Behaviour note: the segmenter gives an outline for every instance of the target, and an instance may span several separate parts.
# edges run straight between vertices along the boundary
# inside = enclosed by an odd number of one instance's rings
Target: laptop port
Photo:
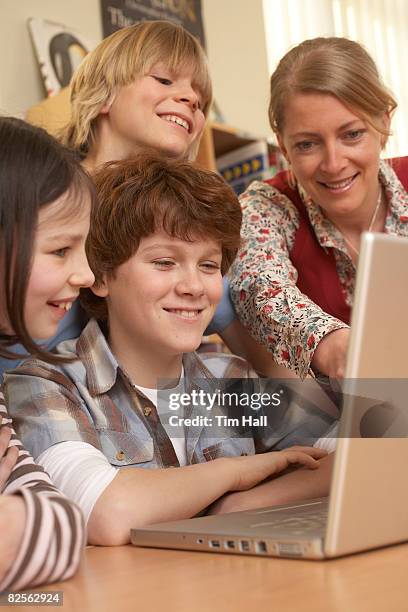
[[[256,552],[260,554],[264,554],[267,553],[267,547],[265,542],[263,541],[259,541],[255,543]]]
[[[213,548],[220,548],[220,541],[218,540],[210,540],[209,543],[210,547]]]
[[[280,556],[293,557],[302,557],[303,553],[303,548],[300,544],[296,543],[288,542],[278,543],[277,546],[278,553]]]
[[[241,540],[240,543],[240,547],[241,551],[245,552],[249,552],[250,546],[249,541],[243,540]]]
[[[198,543],[196,544],[203,544],[204,542],[205,541],[201,538],[198,538],[196,542]]]
[[[231,540],[226,540],[228,541],[225,541],[224,545],[226,549],[235,549],[236,545],[235,546],[235,541]]]

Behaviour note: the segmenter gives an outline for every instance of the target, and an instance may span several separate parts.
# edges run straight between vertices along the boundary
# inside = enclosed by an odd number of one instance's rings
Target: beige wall
[[[262,0],[202,0],[203,12],[210,65],[214,83],[215,97],[229,124],[259,135],[270,133],[266,117],[268,80],[267,55],[263,25]],[[65,24],[79,31],[91,41],[98,42],[101,38],[101,23],[99,11],[99,0],[0,0],[0,112],[22,116],[25,110],[44,98],[44,90],[27,28],[27,17],[42,17]]]
[[[27,18],[32,17],[41,17],[64,24],[78,30],[91,41],[98,42],[101,38],[101,22],[99,14],[99,0],[0,0],[0,112],[16,115],[22,115],[26,109],[40,101],[45,95],[41,77],[34,53],[27,26]]]
[[[202,9],[206,33],[207,47],[214,87],[215,97],[220,108],[229,124],[260,135],[269,135],[270,130],[267,118],[268,92],[268,62],[263,20],[262,0],[202,0]]]

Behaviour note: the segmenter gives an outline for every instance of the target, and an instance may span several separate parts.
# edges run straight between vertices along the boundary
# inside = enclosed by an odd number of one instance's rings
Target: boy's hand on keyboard
[[[315,469],[319,467],[319,460],[328,454],[325,450],[318,448],[295,446],[282,451],[265,453],[252,456],[244,456],[227,459],[236,462],[236,482],[231,490],[238,491],[242,491],[251,488],[272,475],[276,475],[285,470],[290,466],[295,464],[304,466],[310,469]]]

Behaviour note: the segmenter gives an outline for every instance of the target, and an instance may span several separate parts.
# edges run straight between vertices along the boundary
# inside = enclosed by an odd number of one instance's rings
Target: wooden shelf
[[[212,123],[211,128],[213,136],[215,156],[218,157],[238,148],[261,139],[264,137],[251,134],[232,127],[225,124],[216,123]]]

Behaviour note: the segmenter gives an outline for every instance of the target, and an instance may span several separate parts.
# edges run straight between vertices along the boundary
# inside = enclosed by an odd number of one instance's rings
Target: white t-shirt
[[[52,446],[38,456],[36,463],[42,465],[55,485],[80,507],[87,522],[97,500],[118,473],[119,469],[111,465],[103,453],[90,444],[82,441],[65,441]]]
[[[154,404],[156,408],[163,426],[172,444],[180,465],[181,466],[187,465],[186,444],[184,427],[180,427],[170,426],[168,422],[168,415],[172,413],[168,410],[168,406],[158,402],[158,390],[156,389],[147,388],[134,384],[134,386],[138,389]],[[176,387],[170,389],[166,389],[166,393],[175,393],[180,394],[184,392],[184,369],[183,367],[179,382]]]

